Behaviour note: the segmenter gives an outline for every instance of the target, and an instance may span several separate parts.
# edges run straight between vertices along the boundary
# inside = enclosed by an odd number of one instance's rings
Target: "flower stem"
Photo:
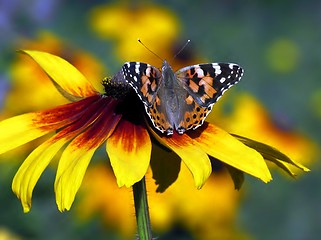
[[[135,207],[137,226],[139,238],[141,240],[152,240],[152,234],[150,220],[149,214],[147,197],[146,190],[145,178],[141,178],[143,179],[133,185],[133,190]]]

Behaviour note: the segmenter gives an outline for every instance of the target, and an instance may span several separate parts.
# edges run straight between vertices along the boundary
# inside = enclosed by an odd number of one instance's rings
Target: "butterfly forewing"
[[[122,70],[125,78],[128,83],[135,91],[140,98],[146,106],[152,106],[156,98],[156,94],[160,86],[161,82],[161,75],[160,71],[156,68],[148,64],[139,62],[127,62],[123,65]]]
[[[181,69],[176,72],[177,78],[182,84],[182,85],[199,105],[202,107],[208,107],[216,102],[222,95],[226,90],[235,84],[239,81],[243,74],[243,69],[239,65],[231,63],[211,63],[207,64],[200,64],[186,67]]]

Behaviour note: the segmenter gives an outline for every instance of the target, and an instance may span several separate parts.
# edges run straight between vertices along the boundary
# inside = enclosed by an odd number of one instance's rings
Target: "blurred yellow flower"
[[[149,170],[146,175],[151,223],[156,234],[161,234],[169,230],[176,224],[188,229],[196,239],[232,239],[242,235],[235,226],[235,213],[237,210],[240,196],[240,192],[234,190],[232,181],[228,179],[228,172],[224,171],[214,172],[203,187],[201,191],[195,189],[188,168],[182,163],[177,180],[164,193],[157,192],[157,186],[152,178],[152,171]],[[132,192],[125,188],[118,188],[112,170],[108,168],[105,164],[98,164],[88,169],[80,192],[82,196],[76,205],[78,216],[82,219],[86,219],[98,214],[103,220],[106,226],[115,230],[123,235],[124,239],[131,239],[135,232],[135,220],[133,216],[134,212],[132,204]],[[164,155],[164,151],[157,146],[153,146],[164,162],[173,161],[173,153],[169,153],[171,158],[166,161],[167,155]],[[156,154],[153,149],[152,157]],[[155,159],[154,162],[161,160]]]
[[[83,220],[91,217],[97,214],[101,217],[105,225],[115,230],[125,237],[125,236],[131,239],[135,233],[136,229],[136,221],[134,216],[133,195],[132,190],[127,188],[119,188],[117,184],[115,176],[107,164],[102,163],[100,164],[96,164],[87,170],[83,183],[80,189],[80,196],[79,201],[76,202],[76,208],[79,218]]]
[[[223,168],[219,171],[212,173],[201,191],[194,188],[191,179],[187,176],[190,175],[188,168],[181,163],[178,176],[174,183],[163,192],[159,190],[160,186],[155,185],[152,180],[147,179],[149,194],[149,204],[152,221],[155,231],[164,232],[177,224],[189,230],[196,239],[231,239],[236,238],[236,235],[240,234],[235,227],[235,213],[237,209],[240,196],[240,192],[236,191],[233,186],[233,182],[229,177],[229,172]],[[156,184],[160,184],[154,173],[153,178],[156,179]],[[161,158],[169,157],[163,153]],[[153,173],[153,164],[157,164],[155,159],[152,165]],[[174,160],[171,157],[168,162]]]
[[[180,27],[177,19],[174,13],[163,7],[146,3],[142,4],[136,3],[124,3],[100,5],[92,9],[90,16],[90,22],[93,30],[102,38],[115,40],[116,49],[115,56],[117,56],[123,61],[128,61],[128,59],[134,59],[138,61],[148,62],[153,65],[158,65],[159,61],[158,59],[151,55],[151,59],[146,59],[146,49],[138,44],[137,39],[139,38],[144,42],[148,43],[148,47],[156,53],[160,53],[162,58],[167,59],[171,58],[174,56],[168,55],[173,43],[180,32]]]
[[[263,142],[278,149],[295,161],[304,164],[308,164],[312,162],[316,159],[318,152],[316,144],[302,134],[294,131],[280,128],[272,119],[259,101],[249,94],[241,94],[234,99],[235,104],[233,107],[234,110],[228,116],[218,112],[209,115],[208,121],[213,122],[219,121],[220,125],[230,132]],[[219,110],[217,107],[214,111]]]
[[[12,232],[8,229],[4,227],[0,226],[0,240],[18,240],[22,239],[21,237]]]

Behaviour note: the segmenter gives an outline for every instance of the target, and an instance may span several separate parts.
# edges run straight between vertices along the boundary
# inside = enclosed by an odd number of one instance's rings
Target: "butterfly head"
[[[164,84],[163,82],[164,87],[168,88],[172,88],[174,83],[175,84],[177,83],[176,78],[175,73],[174,73],[172,68],[169,63],[165,60],[163,61],[162,70],[162,78],[164,82]]]
[[[169,63],[165,60],[163,60],[162,69],[161,67],[162,72],[165,72],[170,70],[173,71]]]

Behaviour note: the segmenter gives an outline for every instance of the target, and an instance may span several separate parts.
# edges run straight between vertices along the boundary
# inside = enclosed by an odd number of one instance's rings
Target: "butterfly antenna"
[[[150,49],[139,39],[138,38],[138,42],[141,44],[150,52],[163,62],[163,59],[158,55]]]
[[[186,47],[190,42],[192,40],[187,40],[186,42],[182,47],[174,56],[172,59],[172,60],[176,58]]]

